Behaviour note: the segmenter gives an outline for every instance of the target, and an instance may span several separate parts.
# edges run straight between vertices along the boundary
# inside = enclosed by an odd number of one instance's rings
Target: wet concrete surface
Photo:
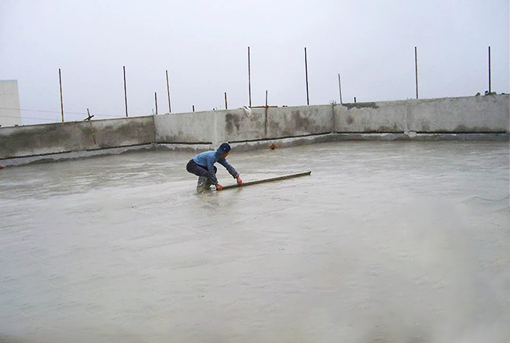
[[[3,169],[0,174],[0,341],[25,342],[486,342],[506,342],[510,334],[510,268],[509,142],[337,142],[283,149],[234,153],[228,158],[246,181],[311,170],[309,177],[199,195],[195,193],[196,178],[185,171],[185,165],[193,154],[155,151]],[[235,182],[220,165],[219,180],[225,185]]]

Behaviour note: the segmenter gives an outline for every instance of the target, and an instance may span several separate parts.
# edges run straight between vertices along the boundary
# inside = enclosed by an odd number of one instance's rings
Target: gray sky
[[[48,112],[22,111],[24,124],[60,121],[58,69],[62,67],[65,111],[85,113],[88,107],[92,112],[121,117],[125,115],[122,66],[126,65],[130,116],[151,114],[154,107],[154,92],[158,93],[159,114],[168,111],[165,70],[169,71],[172,104],[172,112],[189,112],[194,104],[197,111],[224,107],[224,91],[228,93],[230,109],[248,104],[247,47],[251,45],[253,105],[263,105],[267,88],[271,105],[306,105],[306,96],[303,47],[307,47],[311,104],[327,104],[334,100],[339,101],[337,73],[342,74],[343,102],[352,102],[354,95],[361,102],[414,98],[414,46],[418,47],[420,98],[467,96],[488,90],[487,47],[491,46],[493,91],[509,93],[509,2],[505,0],[429,0],[425,1],[397,0],[330,1],[326,0],[302,1],[256,0],[144,1],[0,0],[0,80],[18,79],[21,108]],[[82,120],[84,115],[66,114],[66,120]],[[97,119],[110,118],[97,115]]]

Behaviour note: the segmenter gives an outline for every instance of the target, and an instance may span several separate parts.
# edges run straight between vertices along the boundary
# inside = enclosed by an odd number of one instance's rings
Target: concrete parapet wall
[[[88,122],[75,122],[35,125],[18,127],[0,128],[0,158],[24,157],[29,156],[102,149],[122,147],[145,144],[154,142],[154,121],[152,117],[140,117],[134,118],[103,120]]]
[[[219,133],[218,137],[223,137],[223,141],[244,141],[264,139],[269,139],[326,133],[331,132],[333,123],[333,111],[332,106],[319,106],[284,107],[276,108],[260,108],[252,109],[251,115],[247,114],[242,109],[228,112],[218,120],[219,125],[218,128]]]
[[[223,141],[233,142],[288,137],[325,133],[333,132],[334,116],[333,107],[328,105],[320,106],[285,107],[275,108],[253,108],[250,113],[241,109],[163,115],[155,117],[157,143],[209,143],[216,144]]]
[[[407,101],[393,101],[395,102],[361,103],[356,103],[339,105],[335,106],[335,132],[355,132],[359,133],[364,132],[403,132],[407,131],[407,121],[406,119],[408,106]]]
[[[448,134],[455,139],[492,139],[491,133],[496,139],[508,139],[510,103],[510,95],[488,95],[488,96],[346,104],[321,105],[317,106],[254,108],[249,111],[242,109],[175,114],[83,122],[75,122],[0,128],[0,159],[4,165],[7,159],[82,151],[92,151],[160,143],[172,148],[180,145],[214,147],[225,141],[241,144],[238,148],[247,149],[265,146],[272,140],[294,138],[307,142],[335,139],[335,134],[340,139],[447,139],[434,134]],[[326,137],[307,140],[302,137],[330,134]],[[371,133],[377,134],[386,133],[391,135],[366,136]],[[261,144],[242,144],[256,141]],[[417,136],[417,134],[429,134],[433,136]]]
[[[390,133],[413,132],[434,133],[438,132],[447,133],[462,133],[509,132],[510,95],[490,95],[486,96],[397,101],[390,102],[356,103],[339,105],[335,107],[335,132],[378,133],[386,132]]]
[[[154,116],[156,136],[156,141],[159,143],[211,143],[215,140],[216,130],[216,115],[215,111],[209,111],[205,112],[198,112],[162,115]]]
[[[468,133],[497,132],[505,132],[509,131],[509,127],[510,95],[491,95],[487,96],[481,96],[457,98],[451,98],[418,100],[408,101],[408,125],[410,131],[434,133],[435,132]]]

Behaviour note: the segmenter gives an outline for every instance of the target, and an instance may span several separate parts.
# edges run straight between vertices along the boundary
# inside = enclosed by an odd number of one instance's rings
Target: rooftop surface
[[[192,153],[155,151],[11,168],[0,170],[0,339],[16,342],[322,342],[481,342],[503,342],[510,334],[510,270],[509,142],[338,142],[283,149],[233,153],[228,158],[246,181],[312,170],[312,176],[218,192],[195,194],[196,177],[184,171]],[[218,164],[220,182],[224,185],[235,183],[225,169]]]

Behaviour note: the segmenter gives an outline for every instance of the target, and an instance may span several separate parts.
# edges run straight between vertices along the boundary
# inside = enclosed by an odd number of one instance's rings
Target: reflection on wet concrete
[[[0,341],[21,342],[159,342],[164,341],[215,342],[504,342],[510,335],[510,279],[509,145],[501,142],[343,142],[235,154],[228,158],[246,181],[312,169],[311,177],[218,192],[195,194],[196,178],[184,171],[190,154],[170,152],[150,152],[3,169],[0,174]],[[220,165],[219,179],[226,185],[235,182]]]

